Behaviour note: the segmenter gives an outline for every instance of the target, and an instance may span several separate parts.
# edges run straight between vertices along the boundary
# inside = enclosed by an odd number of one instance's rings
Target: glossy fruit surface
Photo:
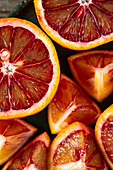
[[[93,100],[88,97],[76,83],[69,78],[63,74],[61,74],[60,81],[57,92],[56,93],[53,99],[49,105],[48,110],[48,116],[49,124],[51,131],[51,133],[57,133],[62,129],[68,125],[76,121],[79,121],[89,125],[94,124],[97,118],[100,114],[101,113],[99,108]]]
[[[104,51],[90,51],[74,55],[69,57],[68,60],[69,65],[72,73],[75,79],[84,90],[91,96],[98,101],[101,101],[108,97],[113,91],[113,83],[112,81],[113,77],[112,73],[113,69],[113,52],[111,51],[106,51],[102,50]]]
[[[107,108],[99,117],[96,123],[95,132],[96,139],[101,152],[102,152],[103,155],[106,161],[111,168],[112,170],[113,168],[113,104]]]
[[[48,148],[50,143],[50,139],[46,132],[43,133],[34,139],[34,140],[29,143],[23,148],[4,166],[2,170],[47,170],[47,162]]]
[[[25,20],[14,18],[7,18],[5,19],[0,19],[0,78],[0,119],[6,119],[18,117],[23,117],[37,113],[46,107],[53,97],[56,91],[58,86],[60,73],[59,64],[56,51],[52,43],[49,39],[37,26],[30,22]]]
[[[97,147],[94,139],[93,130],[89,127],[84,124],[79,122],[75,122],[64,129],[56,136],[52,143],[50,147],[49,156],[49,170],[79,170],[89,170],[87,169],[94,170],[99,170],[99,169],[103,170],[107,169],[107,167],[100,154]]]
[[[37,129],[31,125],[26,122],[22,121],[24,120],[16,119],[12,119],[10,120],[0,120],[0,165],[7,161],[7,160],[12,157],[11,156],[15,154],[26,142],[36,131]]]
[[[42,27],[52,39],[62,46],[70,49],[77,50],[85,50],[93,48],[113,40],[113,1],[111,0],[108,1],[104,0],[64,0],[66,1],[58,0],[35,0],[34,3],[37,16],[39,22]]]

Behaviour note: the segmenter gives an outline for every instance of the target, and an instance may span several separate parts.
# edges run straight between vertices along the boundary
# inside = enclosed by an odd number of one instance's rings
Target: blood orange
[[[12,119],[14,120],[0,120],[0,165],[7,161],[12,155],[18,151],[31,136],[35,133],[37,129],[29,124],[25,122],[22,120],[16,119]]]
[[[0,119],[5,119],[19,117],[23,117],[34,114],[40,111],[46,107],[53,97],[56,91],[58,86],[60,73],[59,64],[56,51],[52,43],[46,35],[36,26],[32,23],[28,21],[15,18],[8,18],[6,19],[0,19]]]
[[[34,3],[36,12],[38,19],[39,22],[42,27],[52,39],[62,46],[70,49],[79,50],[83,50],[90,49],[113,40],[113,1],[111,0],[64,0],[66,1],[60,0],[34,0]]]
[[[33,170],[47,170],[47,162],[48,148],[50,143],[50,139],[46,132],[45,132],[34,139],[34,140],[29,143],[23,148],[4,166],[2,170]]]
[[[97,142],[101,152],[102,152],[103,155],[106,160],[106,161],[111,168],[112,170],[113,168],[113,104],[107,108],[99,117],[96,123],[95,130],[95,134]]]
[[[50,147],[49,154],[49,170],[73,170],[87,170],[89,169],[96,170],[98,169],[105,170],[108,168],[107,167],[100,154],[97,147],[94,139],[93,130],[84,124],[77,122],[70,125],[61,131],[56,137],[53,141]]]
[[[61,75],[59,86],[57,92],[49,105],[48,110],[48,115],[49,125],[52,133],[58,133],[61,129],[65,127],[69,124],[73,123],[75,121],[79,121],[90,125],[94,123],[99,115],[100,115],[100,110],[98,106],[84,93],[76,83],[66,76],[62,74]]]
[[[74,55],[68,58],[69,65],[72,73],[75,79],[80,85],[87,93],[98,101],[101,101],[107,97],[108,97],[109,94],[112,93],[113,89],[113,83],[112,81],[113,77],[112,73],[113,69],[113,52],[111,51],[88,51],[90,52],[86,52],[79,54]]]

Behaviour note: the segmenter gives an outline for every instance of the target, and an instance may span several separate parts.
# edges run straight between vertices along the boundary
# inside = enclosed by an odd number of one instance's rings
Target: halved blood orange
[[[63,128],[72,123],[76,121],[79,121],[89,125],[93,124],[96,120],[97,118],[100,114],[100,110],[99,108],[93,100],[88,97],[76,83],[69,78],[63,74],[61,74],[60,81],[57,92],[56,93],[54,97],[50,103],[48,107],[48,118],[49,124],[51,131],[51,133],[57,133]]]
[[[24,120],[16,119],[12,119],[8,120],[0,120],[0,165],[7,161],[10,157],[18,151],[26,142],[36,131],[37,129],[31,125],[26,122],[22,121]]]
[[[39,23],[49,36],[55,41],[62,46],[70,49],[79,50],[85,50],[93,48],[113,40],[113,1],[111,0],[64,0],[66,1],[60,0],[34,0],[35,9]]]
[[[113,70],[113,52],[111,51],[106,51],[102,50],[104,51],[91,51],[78,54],[71,56],[68,58],[68,62],[72,73],[75,79],[79,84],[87,93],[98,101],[102,101],[103,100],[110,95],[113,91],[113,80],[112,82],[113,76],[112,74]]]
[[[87,169],[94,170],[105,170],[108,168],[107,167],[99,152],[94,139],[93,131],[91,128],[84,124],[79,122],[75,122],[64,129],[56,136],[52,143],[50,147],[49,153],[49,157],[48,162],[49,170],[73,170],[89,170]]]
[[[9,161],[6,164],[3,168],[2,170],[33,170],[47,170],[47,164],[48,150],[50,143],[50,139],[46,132],[44,132],[44,133],[35,138],[34,140],[29,143],[23,148]]]
[[[113,104],[107,108],[99,117],[96,123],[95,130],[95,135],[97,142],[98,145],[106,161],[111,168],[112,170],[113,168]]]
[[[57,54],[55,49],[52,43],[48,37],[36,26],[32,23],[28,21],[15,18],[8,18],[6,19],[0,19],[0,119],[6,119],[18,117],[23,117],[34,114],[44,109],[51,100],[56,92],[59,81],[60,73],[59,64]]]

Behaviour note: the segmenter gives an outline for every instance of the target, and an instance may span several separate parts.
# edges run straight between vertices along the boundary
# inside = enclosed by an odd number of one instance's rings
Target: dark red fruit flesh
[[[110,161],[113,163],[113,116],[109,118],[108,118],[104,125],[103,125],[101,134],[102,142],[103,145],[106,153],[107,153],[107,157],[108,156]]]
[[[7,26],[0,28],[0,111],[8,111],[11,109],[16,110],[29,108],[31,106],[35,103],[40,101],[47,91],[53,75],[53,67],[50,58],[48,50],[44,44],[41,40],[35,37],[35,35],[28,30],[21,27],[17,27],[13,28],[12,26]],[[6,61],[3,51],[8,51],[9,57]]]
[[[25,149],[21,150],[21,152],[17,157],[16,155],[15,159],[7,169],[8,170],[13,170],[17,169],[22,170],[25,168],[30,168],[30,165],[32,165],[36,168],[46,170],[47,168],[47,150],[48,150],[44,142],[43,142],[39,140],[30,145]]]
[[[101,1],[95,0],[90,0],[88,1],[84,0],[78,1],[80,0],[71,0],[61,1],[56,0],[53,2],[52,0],[48,1],[49,0],[44,0],[42,3],[43,7],[46,11],[44,12],[46,20],[53,30],[56,30],[63,38],[74,42],[79,42],[77,41],[84,42],[88,42],[93,41],[97,39],[103,35],[107,35],[113,32],[113,1],[111,0],[108,1],[104,0],[99,0]]]
[[[70,163],[79,161],[80,159],[85,163],[87,168],[95,168],[104,169],[104,164],[101,156],[96,145],[94,140],[91,135],[88,135],[84,130],[80,130],[72,133],[65,138],[65,140],[64,140],[60,143],[55,151],[53,158],[53,162],[54,166],[56,166]],[[86,154],[85,159],[82,158],[84,154]]]

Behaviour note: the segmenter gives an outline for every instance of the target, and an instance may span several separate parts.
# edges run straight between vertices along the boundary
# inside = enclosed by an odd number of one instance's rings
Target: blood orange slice
[[[113,1],[111,0],[108,1],[104,0],[64,0],[66,1],[58,0],[34,0],[34,2],[35,8],[39,23],[49,36],[59,44],[64,47],[71,49],[78,50],[83,50],[90,49],[113,40]]]
[[[106,161],[111,168],[112,170],[113,168],[113,105],[112,105],[108,107],[99,117],[96,123],[95,130],[95,134],[98,146],[99,146],[100,150],[101,151],[103,155],[106,160]]]
[[[37,129],[31,125],[26,122],[22,121],[24,120],[16,119],[11,120],[13,119],[9,120],[0,120],[0,165],[7,161],[13,154],[17,152],[36,131]]]
[[[107,169],[107,167],[100,154],[97,147],[94,139],[93,130],[84,124],[83,123],[75,122],[64,129],[56,136],[52,143],[50,147],[49,154],[49,159],[48,163],[49,167],[49,170],[73,170],[86,170],[90,169],[95,170],[99,169],[103,170]]]
[[[94,123],[99,115],[100,115],[100,110],[98,106],[84,93],[76,83],[66,76],[62,74],[61,75],[59,86],[57,92],[49,105],[48,110],[48,115],[49,125],[52,133],[57,133],[63,128],[72,123],[76,121],[79,121],[90,125]]]
[[[113,52],[111,51],[91,51],[83,53],[74,55],[68,58],[69,65],[72,73],[75,79],[80,85],[87,93],[98,101],[102,101],[104,99],[109,96],[110,92],[111,94],[113,90],[113,83],[112,81],[113,77],[112,73],[113,69]]]
[[[57,54],[55,49],[53,45],[46,35],[36,26],[32,23],[28,21],[23,20],[14,18],[9,18],[5,19],[0,19],[0,119],[5,119],[19,117],[23,117],[34,114],[44,109],[51,100],[56,92],[59,81],[60,73],[59,64]]]
[[[6,164],[2,170],[33,170],[47,170],[47,162],[48,148],[50,144],[50,139],[46,132],[44,132],[44,133],[35,138],[34,140],[29,143],[23,148],[8,162]]]

